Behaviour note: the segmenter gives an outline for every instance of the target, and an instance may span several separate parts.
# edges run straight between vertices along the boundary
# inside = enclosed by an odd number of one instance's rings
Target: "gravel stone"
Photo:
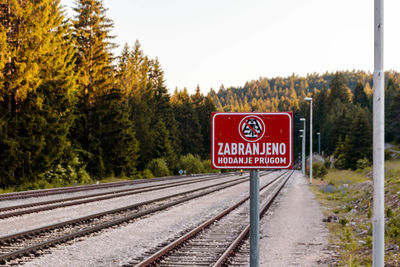
[[[177,236],[178,233],[185,229],[189,229],[210,218],[248,194],[249,190],[249,183],[243,183],[227,189],[210,194],[206,196],[189,201],[163,211],[117,227],[101,231],[100,233],[81,238],[81,242],[75,242],[58,246],[50,249],[51,253],[43,255],[25,264],[25,266],[119,266],[123,264],[128,263],[130,259],[137,257],[150,250],[159,244]],[[272,176],[261,177],[261,185],[266,183]]]
[[[141,193],[123,197],[115,198],[67,207],[19,216],[7,218],[0,221],[0,236],[7,235],[56,223],[77,218],[88,215],[113,209],[130,205],[137,203],[170,195],[176,193],[182,192],[208,185],[215,184],[225,181],[231,180],[239,176],[231,176],[226,178],[205,181],[203,182],[185,185],[168,188],[160,190]]]

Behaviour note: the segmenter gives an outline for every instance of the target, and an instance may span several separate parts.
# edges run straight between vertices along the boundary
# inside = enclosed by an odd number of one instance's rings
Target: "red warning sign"
[[[212,115],[212,167],[218,169],[292,169],[293,137],[293,116],[291,112],[266,113],[222,113],[214,112]]]

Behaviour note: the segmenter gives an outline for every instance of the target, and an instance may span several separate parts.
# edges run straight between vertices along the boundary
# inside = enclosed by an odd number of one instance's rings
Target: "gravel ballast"
[[[249,184],[245,183],[199,198],[195,199],[161,212],[142,218],[131,223],[122,225],[111,229],[104,230],[100,233],[89,237],[83,237],[80,242],[73,242],[73,244],[64,244],[51,249],[51,254],[46,254],[29,262],[24,266],[118,266],[127,262],[131,259],[141,255],[157,245],[169,239],[176,237],[178,233],[184,229],[188,229],[215,215],[244,196],[248,194]],[[261,178],[261,184],[265,184],[274,175],[270,175]]]
[[[237,178],[239,176],[232,176],[221,179],[211,180],[198,183],[184,185],[153,191],[147,192],[116,198],[99,201],[78,205],[35,213],[18,216],[0,220],[0,236],[7,235],[51,224],[73,219],[92,214],[130,205],[137,203],[154,199],[185,191],[191,190],[196,188],[219,183]]]
[[[112,192],[118,190],[132,189],[136,189],[155,185],[164,185],[170,183],[182,182],[189,181],[201,178],[208,178],[213,176],[204,175],[204,176],[193,177],[189,176],[183,176],[178,179],[159,181],[155,180],[153,181],[150,179],[146,182],[120,186],[114,187],[96,189],[86,190],[75,192],[63,193],[45,196],[32,197],[28,198],[8,200],[4,200],[0,201],[0,208],[8,207],[10,206],[28,204],[46,201],[82,196],[96,194],[101,193]],[[219,176],[214,176],[217,178]]]

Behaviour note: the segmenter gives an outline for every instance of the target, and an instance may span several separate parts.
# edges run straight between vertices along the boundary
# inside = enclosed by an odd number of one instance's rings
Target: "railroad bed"
[[[139,202],[112,210],[104,211],[46,226],[19,233],[0,236],[0,260],[5,264],[26,263],[29,267],[30,261],[33,266],[39,266],[48,261],[48,257],[55,259],[59,258],[56,254],[66,249],[70,252],[77,248],[91,243],[97,244],[98,239],[104,239],[104,235],[116,232],[124,233],[122,239],[132,239],[139,238],[139,242],[119,248],[126,251],[120,256],[114,253],[112,262],[127,263],[128,252],[132,261],[136,253],[145,253],[160,244],[160,240],[140,240],[141,232],[137,233],[139,227],[144,231],[151,231],[151,223],[147,224],[149,220],[157,221],[156,217],[164,217],[164,220],[158,220],[159,225],[164,223],[169,236],[167,240],[176,237],[177,233],[187,232],[190,228],[211,217],[246,194],[248,187],[248,176],[230,176],[194,177],[190,180],[174,180],[166,184],[154,186],[159,193],[169,190],[170,193],[158,198],[154,197],[149,200]],[[153,186],[146,185],[141,188],[114,193],[108,193],[108,197],[119,198],[118,194],[130,193],[139,195],[153,193]],[[261,179],[266,184],[283,174],[283,172],[263,172]],[[212,205],[204,210],[198,210],[196,216],[190,216],[195,212],[199,203],[204,206],[204,201]],[[194,188],[190,190],[182,190],[178,193],[170,194],[177,188],[190,187]],[[81,265],[87,260],[77,256],[75,265]],[[78,254],[84,250],[89,258],[94,255],[89,250],[79,248]],[[184,218],[189,216],[188,225],[178,225]],[[105,265],[100,262],[89,264],[91,259],[87,259],[88,265]],[[62,266],[62,256],[60,262],[51,264],[55,266]],[[109,256],[103,255],[102,261],[108,261]],[[114,243],[113,238],[107,240],[109,245]],[[17,219],[36,214],[14,217]],[[93,196],[88,199],[95,199],[100,196]],[[135,252],[132,251],[132,246],[136,247]],[[21,210],[32,208],[27,206]],[[188,210],[188,207],[193,207],[193,210]],[[174,227],[168,227],[171,222]],[[109,252],[103,249],[103,254]],[[182,210],[177,214],[175,210]],[[66,208],[59,207],[60,211]],[[210,183],[207,187],[204,183]],[[213,198],[217,201],[212,203]]]
[[[250,227],[247,219],[249,216],[249,196],[246,196],[235,204],[173,241],[162,244],[153,251],[145,254],[144,257],[139,257],[124,265],[124,267],[138,266],[136,267],[155,266],[223,266],[227,265],[244,266],[248,265],[249,256],[242,253],[241,257],[232,261],[236,253],[248,237]],[[265,213],[281,190],[294,172],[288,172],[282,174],[265,184],[260,190],[262,207],[260,213],[261,216]]]
[[[167,177],[162,177],[150,179],[135,180],[127,181],[113,182],[100,184],[96,184],[77,186],[57,188],[25,191],[19,192],[0,194],[0,201],[6,200],[21,199],[43,196],[55,195],[60,194],[71,193],[85,191],[96,190],[106,188],[111,188],[124,186],[128,185],[132,185],[148,183],[160,182],[173,180],[177,179],[181,179],[188,176],[169,176]],[[190,176],[191,177],[201,177],[205,175],[199,174]],[[211,174],[207,176],[219,175],[217,174]]]

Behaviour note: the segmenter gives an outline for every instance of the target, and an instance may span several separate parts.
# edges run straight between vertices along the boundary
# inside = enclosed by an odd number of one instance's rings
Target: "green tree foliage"
[[[77,41],[77,72],[79,76],[79,83],[80,89],[79,94],[80,100],[74,134],[76,145],[91,153],[88,162],[88,170],[93,174],[100,177],[113,173],[117,175],[131,175],[135,172],[138,158],[138,148],[139,144],[135,136],[135,130],[130,115],[131,108],[126,102],[128,98],[127,86],[125,86],[128,82],[114,82],[115,72],[112,63],[113,58],[111,50],[114,46],[110,41],[113,37],[109,34],[113,25],[111,20],[106,17],[102,1],[94,0],[78,0],[74,9],[77,14],[74,23],[74,35]],[[128,74],[123,77],[129,79]]]
[[[166,162],[163,158],[158,158],[150,161],[146,166],[147,169],[151,171],[154,176],[159,177],[166,176],[170,175],[170,170],[169,172],[168,166]]]
[[[203,143],[203,137],[201,133],[201,126],[195,109],[191,98],[185,88],[183,91],[178,91],[176,90],[171,100],[174,111],[175,117],[178,123],[179,135],[182,150],[182,154],[186,154],[190,153],[198,155],[202,155],[204,150]]]
[[[352,150],[353,148],[350,141],[350,138],[347,134],[344,141],[343,141],[341,136],[339,136],[336,148],[333,154],[334,158],[335,158],[334,165],[337,168],[342,169],[346,169],[351,168],[351,161],[350,163]]]
[[[96,134],[95,139],[100,141],[99,161],[100,159],[104,165],[104,173],[98,173],[98,175],[109,175],[113,173],[118,176],[123,175],[131,176],[135,173],[138,156],[139,144],[135,136],[133,123],[129,118],[129,111],[124,102],[125,98],[119,89],[113,89],[109,93],[96,97],[96,104],[94,112],[93,124],[97,130],[92,134]]]
[[[397,106],[399,105],[397,95],[400,94],[400,85],[398,81],[395,77],[390,77],[387,84],[385,92],[385,141],[390,142],[395,141],[399,143],[399,138],[397,134],[399,133],[399,110]]]
[[[178,165],[179,168],[186,171],[187,174],[191,174],[202,173],[204,170],[204,166],[199,156],[194,156],[194,155],[190,153],[186,155],[180,157]]]
[[[352,169],[356,169],[358,159],[359,160],[365,158],[372,162],[372,130],[371,123],[369,119],[370,115],[368,110],[359,108],[355,111],[356,113],[352,122],[349,133],[351,146],[352,148],[350,155],[349,164]]]
[[[167,162],[169,167],[173,169],[176,168],[176,156],[170,141],[169,134],[169,133],[162,119],[158,120],[154,126],[153,131],[154,129],[153,138],[153,144],[152,149],[154,158],[162,158],[166,159]]]
[[[49,170],[58,164],[68,165],[67,153],[70,149],[70,143],[67,137],[70,126],[73,121],[72,112],[75,100],[76,80],[73,57],[74,49],[68,24],[64,23],[64,16],[61,10],[59,1],[43,0],[39,1],[9,1],[1,5],[0,16],[1,25],[0,44],[4,49],[1,54],[5,56],[6,64],[2,56],[0,95],[0,159],[2,163],[0,168],[1,186],[19,185],[23,183],[33,183],[37,180],[39,175]]]
[[[352,95],[347,83],[343,74],[339,72],[337,72],[334,76],[330,84],[330,89],[329,102],[332,105],[336,104],[338,100],[342,103],[345,104],[350,103]]]
[[[112,57],[110,50],[114,46],[110,41],[111,37],[110,32],[113,24],[106,16],[102,1],[96,0],[78,0],[74,9],[76,16],[73,22],[74,26],[74,37],[76,41],[77,50],[76,57],[79,90],[78,94],[79,100],[77,119],[73,134],[76,145],[91,153],[88,165],[89,172],[99,176],[104,175],[105,171],[104,166],[102,142],[98,139],[99,134],[94,126],[94,118],[99,116],[93,113],[96,109],[96,99],[108,94],[113,86]]]
[[[131,48],[126,44],[116,62],[111,52],[114,47],[110,33],[114,24],[107,17],[101,0],[77,0],[75,8],[76,15],[71,26],[65,18],[59,0],[10,0],[0,4],[0,162],[0,187],[29,184],[29,188],[35,188],[37,183],[59,185],[90,181],[84,167],[94,176],[101,177],[114,174],[122,176],[143,177],[162,176],[185,168],[190,173],[202,172],[210,166],[211,111],[263,112],[292,111],[294,115],[295,155],[302,148],[298,130],[304,126],[298,119],[304,116],[309,123],[309,102],[304,101],[304,97],[313,96],[314,120],[314,132],[320,132],[323,152],[335,155],[335,166],[339,168],[357,168],[370,162],[372,152],[371,147],[371,94],[372,74],[360,71],[352,71],[318,74],[309,74],[305,77],[296,76],[269,78],[262,77],[245,83],[243,87],[222,87],[217,91],[211,90],[209,94],[202,94],[198,86],[193,95],[189,95],[187,89],[177,90],[171,96],[165,84],[164,72],[157,58],[151,59],[145,55],[138,40]],[[384,73],[387,81],[386,96],[386,140],[400,142],[400,74],[395,72]],[[317,146],[317,138],[314,138],[314,151]]]
[[[264,112],[273,111],[292,111],[294,115],[294,155],[301,151],[301,139],[296,137],[300,134],[298,130],[303,128],[303,124],[297,120],[304,116],[309,123],[309,102],[304,101],[305,96],[313,96],[313,131],[321,133],[321,148],[325,155],[331,155],[335,150],[338,144],[331,140],[338,140],[339,135],[345,136],[350,134],[353,122],[359,110],[358,106],[367,110],[368,127],[372,129],[372,91],[371,86],[373,77],[370,73],[359,71],[345,71],[341,72],[318,74],[309,74],[305,77],[299,77],[294,75],[287,77],[265,78],[261,77],[257,80],[246,82],[243,87],[221,87],[218,92],[211,90],[210,95],[216,105],[218,111],[260,111]],[[395,92],[399,91],[399,82],[400,74],[396,72],[386,72],[387,88],[385,92],[385,107],[386,141],[394,141],[393,131],[400,128],[396,125],[396,112],[392,112],[392,103]],[[313,148],[318,146],[318,139],[314,138]],[[241,107],[249,107],[250,109],[241,109]],[[310,142],[307,137],[306,143]]]
[[[120,56],[117,74],[118,79],[118,83],[125,95],[126,103],[130,110],[130,117],[134,124],[140,146],[139,168],[143,168],[148,162],[155,158],[165,158],[170,168],[176,170],[177,154],[180,150],[180,142],[178,134],[178,127],[164,80],[164,73],[157,58],[152,60],[145,56],[138,41],[137,40],[132,49],[125,45]]]
[[[356,106],[357,104],[360,105],[362,107],[367,107],[369,106],[369,102],[367,94],[365,93],[363,84],[359,81],[356,86],[354,90],[354,93],[353,102]]]
[[[154,106],[154,98],[153,89],[149,80],[150,68],[150,63],[148,57],[145,56],[138,41],[137,41],[131,51],[126,44],[123,50],[119,62],[119,67],[117,72],[118,82],[126,96],[126,104],[129,108],[130,118],[134,123],[137,138],[139,142],[140,152],[138,165],[140,169],[143,169],[146,164],[153,158],[153,133],[152,128],[154,120],[155,111]]]
[[[211,152],[211,113],[217,110],[216,109],[210,95],[205,96],[200,92],[200,88],[201,87],[197,86],[196,91],[192,98],[193,103],[197,118],[198,118],[201,130],[201,136],[203,137],[203,141],[202,146],[204,147],[202,156],[205,158],[210,158]]]
[[[398,144],[400,144],[400,90],[397,90],[392,99],[391,104],[389,108],[390,115],[388,123],[389,129],[389,130],[393,137],[393,140]]]

